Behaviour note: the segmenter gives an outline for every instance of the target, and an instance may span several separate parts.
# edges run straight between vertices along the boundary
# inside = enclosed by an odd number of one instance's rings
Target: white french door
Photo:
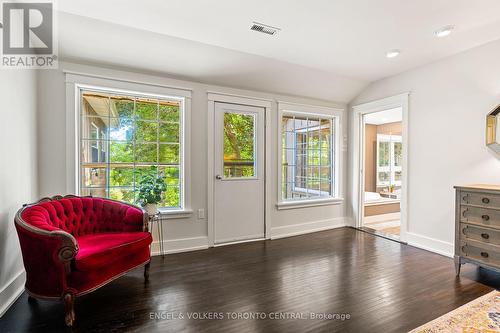
[[[265,180],[264,160],[265,134],[265,109],[261,107],[215,102],[215,117],[214,184],[214,244],[220,244],[238,241],[264,238],[265,232],[264,192]]]

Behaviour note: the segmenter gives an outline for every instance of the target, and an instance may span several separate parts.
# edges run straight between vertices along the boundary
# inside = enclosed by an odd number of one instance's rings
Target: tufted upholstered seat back
[[[142,211],[135,207],[119,202],[101,198],[85,197],[69,197],[61,199],[42,202],[26,208],[22,213],[21,217],[27,223],[37,228],[50,231],[61,229],[71,234],[76,237],[92,234],[108,232],[120,232],[133,231],[137,230],[137,225],[142,224]]]

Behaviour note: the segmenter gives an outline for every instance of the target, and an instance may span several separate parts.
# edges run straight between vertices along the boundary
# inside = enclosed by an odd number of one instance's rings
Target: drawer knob
[[[481,252],[481,256],[485,258],[488,258],[489,256],[490,255],[486,252]]]
[[[482,202],[485,204],[488,204],[490,201],[490,199],[485,197],[486,198],[482,198]]]
[[[488,221],[490,219],[489,215],[482,215],[482,219],[485,221]]]
[[[483,233],[482,232],[481,237],[485,239],[489,239],[489,234],[485,233]]]

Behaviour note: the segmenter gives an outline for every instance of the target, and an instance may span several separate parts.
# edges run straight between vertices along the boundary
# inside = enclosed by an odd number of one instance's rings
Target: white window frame
[[[322,205],[335,204],[340,204],[343,200],[340,192],[341,188],[341,171],[340,169],[342,164],[341,157],[341,151],[342,147],[340,141],[342,137],[341,132],[342,117],[344,110],[335,108],[314,106],[283,102],[278,102],[278,170],[278,202],[276,206],[279,210]],[[332,192],[328,197],[317,197],[289,199],[283,198],[282,187],[282,175],[283,169],[282,156],[283,152],[282,143],[282,119],[284,115],[328,119],[332,122],[333,139],[333,143],[331,147],[331,178],[333,183]],[[302,190],[299,188],[294,188],[294,190]]]
[[[402,180],[396,181],[395,176],[396,172],[402,172],[402,166],[396,166],[395,163],[395,148],[394,150],[395,143],[402,143],[402,135],[377,134],[376,170],[376,179],[377,187],[384,187],[393,185],[396,186],[401,186]],[[389,143],[389,166],[380,166],[379,155],[379,147],[380,143]],[[379,179],[379,172],[389,172],[389,181],[383,181]]]
[[[169,218],[187,218],[192,215],[191,202],[191,180],[190,155],[191,129],[190,125],[191,113],[191,90],[182,88],[176,88],[155,84],[150,84],[128,80],[111,79],[67,71],[65,71],[66,77],[66,106],[67,112],[66,127],[67,137],[73,137],[75,141],[68,140],[66,151],[67,156],[74,156],[74,160],[70,160],[67,166],[67,192],[79,194],[81,181],[80,166],[80,135],[81,125],[80,110],[81,104],[79,99],[81,89],[96,90],[140,97],[153,97],[165,99],[178,99],[183,101],[183,110],[181,114],[180,153],[180,201],[180,208],[173,209],[167,208],[159,208],[159,212],[163,215],[168,215]]]
[[[336,117],[315,115],[311,117],[311,114],[289,113],[285,111],[282,114],[280,121],[284,115],[295,116],[309,117],[323,119],[328,119],[330,122],[330,127],[333,132],[337,128],[335,123],[339,120]],[[293,189],[294,192],[301,192],[305,194],[311,193],[315,194],[319,194],[323,198],[335,198],[335,189],[336,188],[332,187],[332,193],[324,191],[318,190],[313,190],[294,186]],[[335,156],[335,144],[330,147],[331,164],[334,166],[336,165]],[[283,202],[303,200],[314,200],[314,198],[300,199],[287,199],[281,198]],[[330,177],[334,182],[335,171],[333,167],[331,167],[330,172]],[[297,155],[293,155],[293,165],[297,166]],[[294,136],[294,141],[293,145],[297,151],[297,136]],[[307,134],[310,129],[308,128],[305,130],[300,130],[295,132],[301,133],[305,133]],[[296,179],[295,173],[291,178]],[[317,129],[321,129],[321,125],[319,125]],[[308,157],[306,153],[306,160]],[[333,134],[333,140],[335,135]],[[320,158],[320,164],[321,162],[321,156]]]

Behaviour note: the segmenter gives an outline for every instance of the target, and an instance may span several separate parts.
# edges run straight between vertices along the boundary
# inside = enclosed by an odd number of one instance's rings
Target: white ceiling
[[[402,121],[402,110],[400,107],[392,109],[371,113],[364,116],[364,120],[366,124],[378,125]]]
[[[223,86],[321,99],[326,101],[349,102],[366,86],[367,82],[333,74],[325,71],[219,47],[110,23],[65,13],[59,15],[59,55],[61,60],[109,66],[130,71],[136,71],[154,74],[167,74],[172,77]]]
[[[310,72],[309,77],[319,73],[330,74],[334,81],[350,80],[359,86],[460,52],[500,38],[500,0],[420,0],[416,1],[400,0],[261,0],[246,1],[226,0],[209,1],[197,0],[106,0],[65,0],[59,2],[59,9],[65,12],[137,29],[220,47],[217,52],[225,53],[222,48],[266,58],[265,62],[277,61],[299,65],[302,71]],[[282,28],[276,38],[248,30],[253,20]],[[441,39],[433,37],[433,32],[445,25],[456,25],[452,35]],[[384,54],[391,49],[402,49],[401,56],[388,60]],[[108,31],[101,30],[93,36],[104,44],[102,33],[109,35]],[[142,42],[125,35],[117,36],[137,44]],[[65,26],[79,30],[70,19]],[[76,53],[80,50],[71,50],[63,47],[65,51]],[[96,31],[90,27],[87,34]],[[216,69],[225,72],[224,66]],[[86,31],[78,31],[80,36]],[[264,73],[255,68],[256,73]],[[316,94],[320,96],[330,98],[323,94]],[[71,45],[76,47],[76,40]]]

